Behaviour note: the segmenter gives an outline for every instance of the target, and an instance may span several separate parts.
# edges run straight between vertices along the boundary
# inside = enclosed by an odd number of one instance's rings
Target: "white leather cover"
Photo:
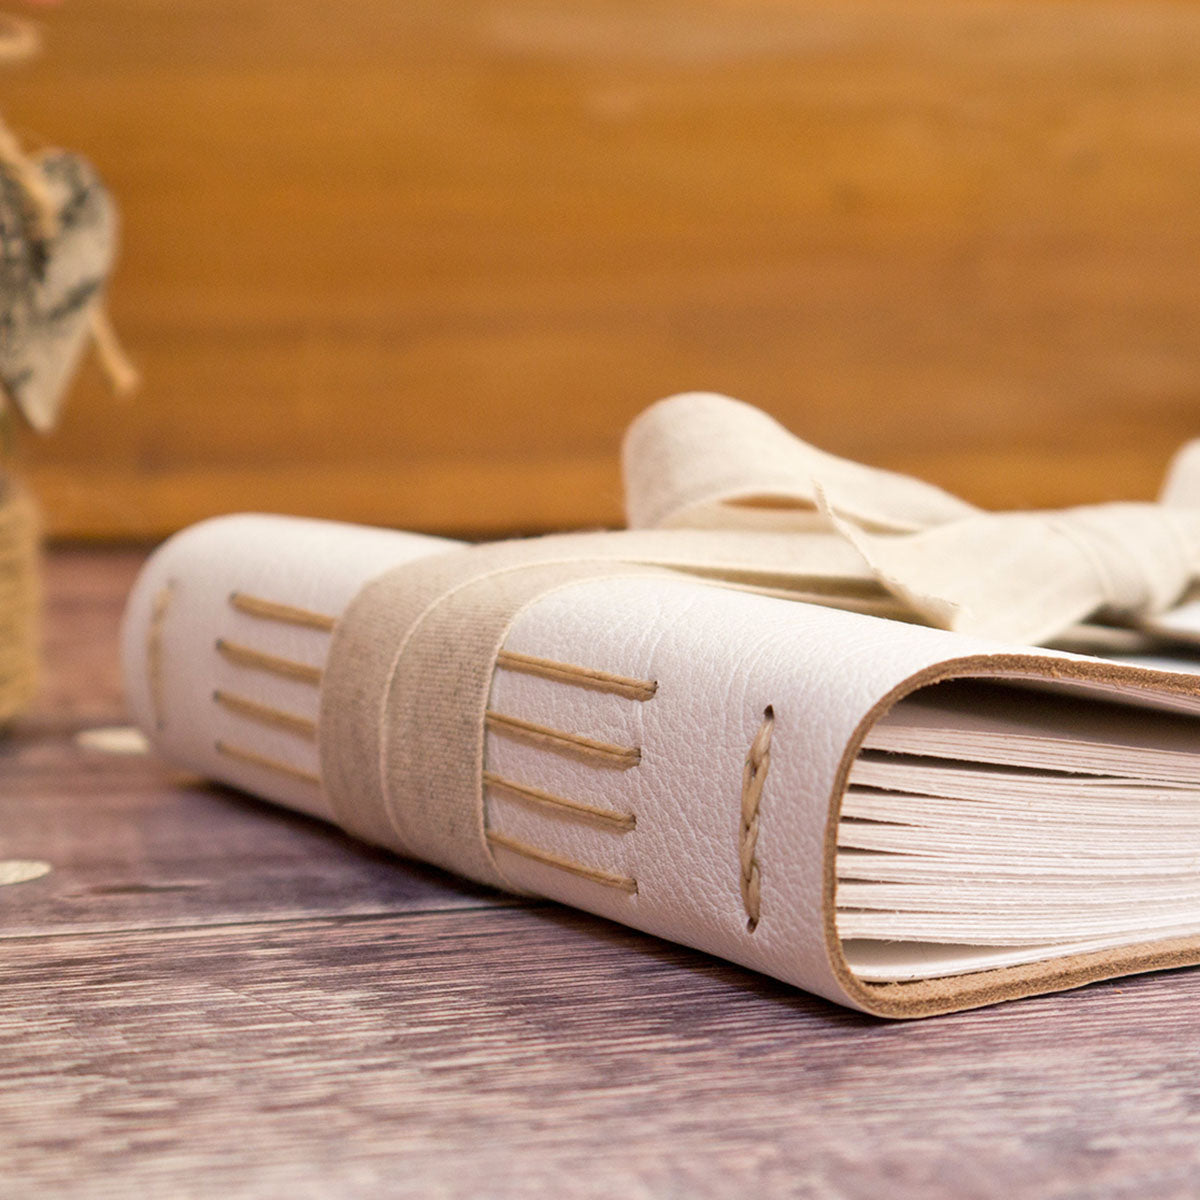
[[[624,770],[606,767],[489,733],[485,769],[508,780],[592,806],[635,815],[636,829],[621,831],[523,802],[500,788],[486,789],[488,830],[570,861],[636,882],[636,892],[610,887],[496,845],[495,864],[515,889],[537,893],[748,966],[850,1006],[887,1012],[892,1006],[852,980],[833,930],[832,832],[846,772],[872,715],[924,680],[959,674],[1060,675],[1086,687],[1092,667],[1073,656],[992,645],[957,634],[762,596],[694,580],[620,577],[575,583],[540,599],[518,615],[504,650],[658,683],[652,699],[631,699],[502,668],[494,674],[490,711],[642,751],[639,765]],[[314,775],[320,769],[314,742],[283,728],[266,728],[213,703],[219,689],[316,720],[318,688],[230,662],[214,649],[219,638],[320,668],[330,635],[236,611],[228,600],[236,592],[337,617],[367,580],[418,556],[454,552],[456,543],[413,535],[278,517],[238,516],[205,522],[172,538],[149,560],[130,598],[123,631],[123,665],[132,716],[167,759],[284,805],[329,818],[319,785],[217,752],[217,742],[239,745]],[[750,931],[739,887],[739,817],[744,761],[768,707],[775,713],[770,765],[761,801],[757,852],[762,884],[761,919]],[[1105,667],[1095,686],[1152,689],[1163,685],[1159,675]],[[981,1002],[968,998],[926,1004],[922,1012]]]

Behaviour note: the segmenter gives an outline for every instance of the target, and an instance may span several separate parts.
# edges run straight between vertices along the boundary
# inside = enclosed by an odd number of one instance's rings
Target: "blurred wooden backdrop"
[[[59,535],[153,537],[206,514],[244,508],[275,509],[446,531],[486,533],[618,520],[617,447],[622,426],[651,399],[685,388],[721,389],[761,405],[825,448],[922,474],[987,505],[1037,505],[1152,493],[1172,447],[1200,430],[1200,4],[1145,2],[718,0],[72,0],[47,14],[43,58],[0,78],[0,106],[28,139],[80,148],[96,161],[122,201],[127,232],[112,304],[122,335],[145,371],[145,391],[128,407],[107,397],[92,366],[73,395],[62,431],[22,452]]]

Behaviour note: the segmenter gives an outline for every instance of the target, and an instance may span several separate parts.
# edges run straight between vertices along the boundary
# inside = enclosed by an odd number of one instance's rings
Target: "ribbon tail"
[[[1159,498],[1161,504],[1171,508],[1200,509],[1200,439],[1195,439],[1184,444],[1176,453],[1169,467]]]
[[[882,535],[865,532],[831,508],[823,494],[819,501],[831,524],[862,556],[880,585],[900,600],[915,620],[941,628],[1001,641],[1037,644],[1049,641],[1095,613],[1103,600],[1097,593],[1093,565],[1043,519],[1034,514],[986,514],[910,535]]]

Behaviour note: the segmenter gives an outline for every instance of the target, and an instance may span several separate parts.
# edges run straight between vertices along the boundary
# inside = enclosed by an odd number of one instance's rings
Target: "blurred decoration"
[[[103,308],[103,292],[116,250],[116,213],[110,197],[91,165],[75,154],[53,149],[27,155],[14,133],[0,119],[0,387],[5,408],[0,418],[6,430],[14,410],[37,432],[46,433],[56,424],[64,395],[86,346],[94,343],[108,378],[116,390],[129,390],[137,377],[113,335]],[[13,718],[29,700],[35,683],[38,657],[39,567],[39,516],[29,493],[6,460],[0,462],[0,724]],[[24,61],[40,48],[35,26],[6,13],[0,17],[0,65]]]

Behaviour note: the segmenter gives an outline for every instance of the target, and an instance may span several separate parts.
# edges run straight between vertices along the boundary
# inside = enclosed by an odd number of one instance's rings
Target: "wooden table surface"
[[[48,673],[39,706],[0,749],[0,859],[44,859],[52,868],[42,879],[1,888],[4,987],[0,1004],[0,1196],[553,1196],[1148,1197],[1195,1195],[1200,1188],[1200,971],[1155,975],[918,1023],[887,1024],[843,1010],[733,966],[548,904],[518,902],[359,846],[322,825],[176,775],[149,757],[107,754],[78,743],[79,731],[122,721],[114,639],[122,598],[140,555],[66,550],[49,562]]]

